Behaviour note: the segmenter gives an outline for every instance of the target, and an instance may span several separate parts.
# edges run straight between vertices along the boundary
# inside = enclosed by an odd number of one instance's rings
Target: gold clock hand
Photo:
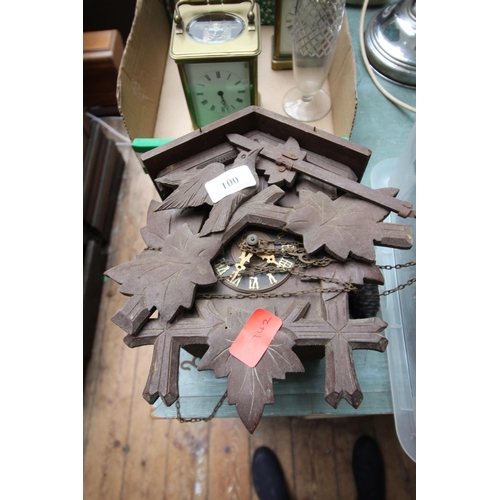
[[[267,260],[265,261],[269,264],[274,264],[276,267],[281,268],[284,270],[289,269],[293,267],[293,261],[287,259],[283,257],[280,258],[279,263],[276,259],[275,255],[259,254],[257,255],[263,260]]]
[[[278,266],[278,264],[275,258],[275,255],[267,254],[258,254],[258,255],[261,259],[266,261],[269,264],[273,264],[277,266]]]
[[[233,279],[242,271],[246,268],[245,264],[248,263],[253,256],[254,254],[250,252],[242,251],[240,255],[239,262],[235,264],[235,271],[231,274],[231,278]]]

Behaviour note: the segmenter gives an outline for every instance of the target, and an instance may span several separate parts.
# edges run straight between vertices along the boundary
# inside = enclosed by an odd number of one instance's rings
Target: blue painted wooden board
[[[280,416],[301,416],[322,415],[343,416],[392,413],[393,409],[386,353],[362,350],[353,352],[356,371],[364,400],[356,410],[343,400],[336,410],[324,400],[325,371],[324,360],[303,362],[305,373],[288,373],[285,380],[274,380],[275,404],[265,406],[263,417]],[[181,349],[179,377],[179,399],[181,406],[181,415],[187,418],[208,417],[226,390],[227,378],[217,379],[212,370],[198,371],[191,363],[200,361]],[[159,398],[154,405],[153,416],[159,418],[176,418],[175,404],[168,408]],[[236,406],[227,404],[227,399],[218,411],[217,417],[237,417]]]

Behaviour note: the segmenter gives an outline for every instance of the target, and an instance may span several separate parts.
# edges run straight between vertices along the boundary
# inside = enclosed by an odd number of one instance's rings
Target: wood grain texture
[[[264,446],[270,448],[276,455],[279,459],[285,478],[287,484],[287,488],[290,496],[295,489],[295,483],[293,457],[292,430],[292,418],[278,417],[276,418],[264,418],[255,432],[250,441],[252,457],[257,448]],[[252,488],[251,500],[259,500],[254,488]]]
[[[120,498],[123,481],[123,472],[126,464],[127,438],[130,426],[129,420],[131,406],[135,392],[136,368],[139,357],[146,357],[148,363],[151,358],[152,347],[143,348],[143,352],[131,349],[122,342],[123,332],[109,320],[114,313],[122,307],[126,299],[118,294],[115,284],[109,280],[104,284],[99,317],[95,337],[93,350],[87,373],[84,402],[84,467],[85,497],[91,499],[109,499]],[[147,204],[140,203],[135,206],[137,198],[142,200],[155,196],[154,187],[150,185],[149,179],[141,172],[141,168],[136,158],[131,156],[125,171],[121,188],[121,200],[116,208],[114,228],[108,261],[108,265],[132,258],[143,246],[141,239],[137,237],[138,232],[145,222]],[[117,235],[119,240],[128,242],[125,246],[116,241]],[[120,474],[109,474],[110,471],[122,470]],[[95,460],[96,455],[100,457],[100,461]],[[138,374],[139,380],[144,375]],[[121,417],[125,413],[127,418]]]
[[[250,450],[250,439],[247,431],[240,419],[213,419],[210,424],[210,435],[208,457],[211,467],[209,467],[208,500],[218,500],[222,499],[233,500],[240,500],[244,498],[249,498],[251,485]]]
[[[162,497],[165,489],[165,480],[167,468],[168,446],[167,438],[170,434],[170,428],[173,421],[152,419],[147,412],[141,412],[139,408],[143,401],[140,389],[137,385],[148,369],[149,359],[145,356],[138,355],[136,367],[137,373],[137,383],[134,383],[134,387],[128,420],[128,429],[124,448],[125,459],[122,482],[121,493],[121,498],[132,498],[136,497],[146,500],[153,500]]]
[[[400,445],[397,435],[394,428],[394,421],[380,416],[374,416],[373,419],[375,426],[375,437],[380,447],[384,459],[386,471],[386,490],[387,498],[407,498],[412,500],[416,498],[415,483],[416,485],[416,464],[406,454]]]
[[[294,450],[295,495],[297,500],[320,500],[333,497],[338,491],[337,478],[335,474],[335,463],[333,441],[333,430],[330,420],[308,420],[292,419],[292,439]]]
[[[171,423],[166,452],[168,458],[168,462],[165,480],[165,498],[172,499],[186,500],[207,498],[208,491],[209,441],[209,425],[204,422],[194,423],[187,425],[174,420]]]
[[[184,135],[165,145],[142,154],[141,158],[152,180],[156,179],[158,175],[165,167],[165,163],[174,164],[185,159],[188,152],[191,156],[207,150],[207,144],[218,145],[225,143],[227,134],[246,134],[255,130],[267,131],[277,138],[287,142],[289,137],[294,137],[303,149],[309,150],[328,158],[333,158],[352,169],[358,179],[361,179],[372,152],[365,147],[353,143],[304,123],[298,125],[298,121],[256,106],[250,106],[212,124]],[[168,157],[169,161],[164,160]]]
[[[254,108],[254,119],[263,112],[266,121],[242,135],[237,131],[226,133],[227,124],[242,120],[249,127],[252,113],[247,110],[212,124],[196,135],[189,134],[177,145],[157,148],[153,157],[161,156],[165,166],[160,176],[154,179],[156,187],[164,185],[159,194],[175,188],[148,217],[148,226],[142,229],[148,247],[133,259],[107,270],[106,275],[120,284],[119,292],[128,296],[141,296],[140,320],[145,312],[156,310],[165,329],[156,339],[153,358],[144,398],[152,405],[159,397],[168,408],[179,398],[178,377],[180,347],[196,343],[175,330],[186,314],[192,321],[198,287],[209,286],[202,298],[213,300],[236,298],[235,294],[221,293],[217,288],[219,276],[231,290],[244,292],[241,309],[255,306],[254,298],[265,295],[261,285],[285,292],[272,295],[265,309],[277,307],[275,314],[282,318],[290,297],[296,294],[296,288],[288,289],[286,280],[277,281],[269,268],[248,264],[253,255],[274,264],[283,275],[296,264],[293,275],[321,283],[323,294],[308,299],[311,304],[323,300],[328,328],[303,337],[293,321],[288,325],[289,333],[267,347],[267,352],[253,364],[235,358],[229,350],[238,343],[238,334],[245,325],[249,314],[242,321],[232,322],[230,310],[219,310],[221,324],[202,338],[199,347],[210,347],[198,365],[199,370],[213,370],[218,378],[227,377],[228,404],[236,406],[239,415],[250,433],[254,432],[267,405],[274,403],[273,379],[284,379],[287,372],[300,372],[304,369],[291,349],[302,342],[326,348],[325,400],[336,410],[343,399],[357,409],[364,398],[356,375],[352,349],[370,349],[385,352],[387,341],[380,333],[388,325],[377,318],[350,321],[347,292],[371,279],[372,269],[366,270],[366,263],[375,264],[375,241],[411,246],[404,231],[389,231],[386,225],[378,226],[392,210],[407,218],[413,205],[395,198],[398,188],[372,189],[357,182],[358,178],[350,167],[360,152],[356,145],[330,137],[331,146],[336,145],[344,154],[327,159],[317,147],[313,147],[315,164],[307,162],[307,151],[292,134],[283,141],[280,117]],[[298,237],[312,265],[319,267],[320,251],[334,257],[312,275],[300,270],[298,261],[285,259],[286,267],[276,260],[283,246],[275,244],[260,252],[256,249],[266,237],[257,232],[247,236],[255,242],[244,250],[233,238],[236,229],[256,230],[246,225],[252,220],[259,229],[282,230]],[[258,204],[274,204],[288,192],[297,199],[289,208],[281,207],[274,213],[260,214]],[[221,139],[225,139],[242,150],[231,165],[220,161]],[[196,209],[207,217],[199,232],[193,232],[188,225],[194,214],[192,209],[184,216],[179,211],[187,208]],[[158,219],[162,216],[187,221],[174,231],[164,231]],[[317,186],[293,186],[293,177],[279,176],[288,170],[295,171]],[[223,252],[222,268],[233,269],[231,275],[215,275],[210,261],[219,256]],[[146,339],[136,327],[136,315],[127,314],[126,333]],[[227,180],[228,186],[220,179],[244,165],[249,175],[249,183],[235,175]],[[260,178],[257,171],[258,158],[275,161],[276,171],[266,167]],[[304,143],[318,146],[315,128]],[[203,144],[206,155],[200,154],[198,138],[208,131]],[[266,326],[260,324],[261,331],[250,337],[257,344]],[[147,153],[141,157],[150,174]],[[330,184],[329,192],[323,192],[319,184]],[[210,188],[214,181],[219,188],[214,195]],[[122,322],[123,314],[119,313],[114,323]],[[178,158],[173,150],[182,144]],[[316,293],[315,289],[303,291],[309,294]],[[268,185],[273,177],[277,185]],[[339,196],[337,188],[346,193]],[[248,281],[242,275],[247,271]]]
[[[84,106],[109,106],[116,105],[116,84],[118,75],[118,71],[124,48],[123,38],[118,30],[104,30],[83,33],[83,102]]]
[[[258,177],[255,166],[259,154],[294,168],[306,154],[291,136],[285,144],[254,147],[256,141],[236,134],[228,134],[228,140],[249,149],[240,153],[230,167],[215,161],[200,169],[194,163],[182,165],[188,170],[166,172],[157,182],[170,187],[179,186],[152,212],[148,211],[148,225],[141,232],[148,247],[132,261],[120,264],[106,271],[106,275],[120,284],[119,292],[128,296],[139,295],[144,298],[143,312],[157,310],[166,330],[156,339],[148,386],[144,392],[145,399],[152,405],[159,397],[169,407],[178,399],[178,371],[180,347],[195,342],[176,332],[179,314],[193,308],[197,286],[217,285],[217,280],[210,263],[226,241],[231,245],[231,256],[223,249],[228,265],[235,258],[235,270],[227,284],[233,290],[260,290],[258,271],[256,267],[249,289],[240,284],[242,274],[254,252],[254,246],[244,250],[227,239],[251,215],[259,228],[276,229],[283,226],[293,234],[302,236],[305,251],[312,255],[323,250],[338,260],[313,271],[317,276],[305,273],[303,277],[321,281],[326,290],[320,299],[325,302],[327,330],[323,336],[316,332],[317,346],[326,346],[327,374],[325,385],[325,399],[335,410],[343,398],[356,409],[364,399],[356,375],[351,349],[372,349],[384,352],[388,342],[379,334],[387,325],[379,319],[350,321],[346,285],[361,284],[372,279],[373,269],[365,264],[373,265],[375,258],[374,242],[382,240],[385,226],[377,226],[389,214],[389,209],[382,208],[348,193],[333,199],[324,192],[304,188],[299,191],[297,206],[277,212],[276,216],[259,216],[256,205],[264,200],[275,202],[283,190]],[[228,310],[220,311],[221,325],[208,333],[199,343],[210,346],[207,355],[200,361],[199,370],[213,369],[218,377],[228,377],[228,404],[236,404],[238,413],[250,432],[254,432],[266,405],[274,402],[272,378],[284,379],[286,372],[302,371],[280,349],[268,364],[264,355],[258,366],[247,372],[246,367],[229,356],[228,350],[247,320],[233,323]],[[250,169],[254,184],[213,203],[207,220],[198,234],[188,227],[194,212],[188,213],[185,218],[187,222],[167,234],[158,223],[158,217],[183,219],[178,210],[211,204],[206,182],[219,177],[221,171],[229,172],[243,163]],[[291,344],[280,340],[290,350],[304,341],[314,346],[314,340],[309,334],[303,338],[293,322],[289,324]],[[319,166],[307,163],[308,167],[298,169],[317,179],[329,182],[325,171]],[[281,318],[289,295],[278,294],[266,307],[282,307]],[[392,199],[399,192],[395,187],[371,191]],[[215,288],[207,292],[207,298],[217,301],[220,295]],[[126,333],[143,337],[138,330],[132,330],[127,324]],[[252,300],[244,298],[241,304],[253,307]],[[145,235],[155,235],[154,242],[152,247]],[[224,216],[215,215],[215,225],[210,222],[219,209]],[[272,257],[278,266],[274,255],[266,255],[268,264]],[[224,235],[205,236],[225,231]],[[263,253],[274,252],[274,246]],[[343,307],[334,305],[341,300]],[[345,180],[344,175],[334,174]]]
[[[353,180],[340,175],[334,171],[330,172],[324,169],[318,169],[316,165],[312,165],[306,161],[298,159],[290,160],[286,161],[283,157],[282,148],[267,146],[261,152],[262,156],[282,164],[295,171],[301,172],[316,179],[326,182],[341,189],[346,192],[355,194],[361,198],[365,199],[384,207],[389,208],[403,217],[407,217],[411,214],[412,203],[394,199],[392,197],[376,191]],[[240,147],[249,148],[253,146],[253,141],[237,134],[228,134],[227,137],[230,142]]]

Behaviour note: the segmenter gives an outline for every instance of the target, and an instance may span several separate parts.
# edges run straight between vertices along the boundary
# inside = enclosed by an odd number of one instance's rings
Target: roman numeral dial
[[[250,85],[248,62],[224,62],[220,63],[192,64],[186,67],[186,74],[188,79],[191,96],[191,100],[197,119],[198,126],[203,126],[243,109],[252,104],[251,93],[252,89]]]
[[[289,245],[292,239],[289,235],[263,231],[259,228],[249,228],[231,244],[228,245],[214,262],[213,267],[216,275],[220,277],[225,285],[237,291],[250,293],[268,291],[278,287],[290,276],[290,270],[295,264],[293,259],[286,255],[259,252],[255,253],[241,249],[240,241],[253,242],[259,241],[269,243],[274,241],[273,249],[277,251]]]
[[[195,87],[196,91],[196,97],[201,98],[199,101],[205,112],[209,110],[217,119],[239,110],[249,105],[249,91],[248,86],[244,84],[244,79],[237,73],[227,70],[210,70],[201,76],[196,83]]]

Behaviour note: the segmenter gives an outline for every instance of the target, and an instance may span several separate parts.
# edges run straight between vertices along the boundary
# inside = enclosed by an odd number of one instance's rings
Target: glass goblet
[[[337,45],[338,39],[344,16],[346,0],[299,0],[294,18],[292,35],[293,45],[293,70],[295,85],[283,98],[283,108],[288,115],[300,121],[308,122],[318,120],[325,116],[331,108],[331,101],[329,96],[322,88],[331,68]]]

